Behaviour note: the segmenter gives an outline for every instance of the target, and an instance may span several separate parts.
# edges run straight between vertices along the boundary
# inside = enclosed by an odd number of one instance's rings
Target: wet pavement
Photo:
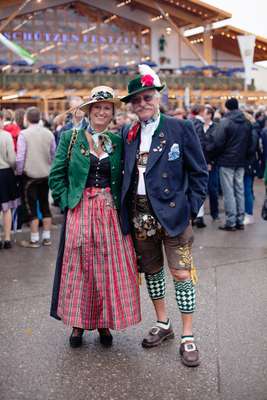
[[[264,192],[262,182],[256,188],[256,223],[247,227],[245,231],[231,232],[218,231],[218,225],[206,217],[208,228],[195,230],[195,262],[198,268],[199,282],[197,290],[198,306],[195,316],[195,334],[201,354],[201,366],[192,370],[181,365],[178,352],[178,341],[181,331],[180,317],[176,307],[172,281],[168,278],[167,299],[168,309],[176,334],[176,339],[164,343],[161,347],[147,350],[143,349],[140,344],[143,336],[153,324],[154,314],[144,283],[141,287],[143,322],[135,327],[114,334],[114,345],[109,349],[101,348],[96,331],[86,333],[84,347],[77,349],[69,349],[68,340],[70,330],[61,323],[49,317],[50,296],[59,235],[59,226],[52,230],[53,244],[51,248],[24,249],[16,245],[10,250],[1,250],[0,257],[0,400],[97,400],[149,400],[267,400],[267,317],[267,222],[262,221],[259,214]],[[29,237],[26,230],[16,235],[18,240]]]

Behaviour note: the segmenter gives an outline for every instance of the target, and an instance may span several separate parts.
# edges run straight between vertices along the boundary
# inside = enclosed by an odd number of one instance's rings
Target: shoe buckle
[[[160,328],[156,326],[154,328],[153,326],[151,330],[150,331],[151,335],[156,335],[160,332]]]
[[[184,346],[185,351],[188,352],[196,351],[197,349],[196,345],[193,343],[185,343]]]

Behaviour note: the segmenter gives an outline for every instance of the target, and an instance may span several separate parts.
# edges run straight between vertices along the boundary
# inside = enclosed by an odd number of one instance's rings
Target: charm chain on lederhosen
[[[146,195],[139,195],[135,194],[134,203],[134,209],[132,222],[133,222],[136,239],[140,240],[144,240],[148,237],[151,237],[155,235],[161,230],[161,226],[157,220],[154,216],[150,206],[149,201]],[[139,152],[138,150],[137,155],[137,171],[139,166],[146,167],[148,161],[148,157],[149,153],[147,152]]]

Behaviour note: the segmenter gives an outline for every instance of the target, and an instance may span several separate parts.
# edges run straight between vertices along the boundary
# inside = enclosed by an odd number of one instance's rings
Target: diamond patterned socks
[[[165,275],[163,267],[160,271],[154,274],[145,274],[145,277],[149,295],[152,300],[154,300],[161,299],[165,297]]]
[[[182,313],[193,313],[195,310],[195,288],[191,280],[182,281],[178,281],[174,280],[175,291],[176,295],[176,300],[179,308]]]

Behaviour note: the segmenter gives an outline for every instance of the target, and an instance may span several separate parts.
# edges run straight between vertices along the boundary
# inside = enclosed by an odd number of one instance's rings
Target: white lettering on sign
[[[136,36],[130,35],[123,33],[120,35],[117,34],[113,35],[108,35],[84,34],[64,32],[42,32],[38,31],[32,32],[17,31],[13,32],[4,32],[3,34],[7,39],[17,41],[24,41],[28,42],[32,41],[45,42],[61,42],[65,43],[68,42],[77,43],[79,42],[96,44],[98,43],[102,45],[105,44],[117,44],[133,45],[138,43],[138,39]],[[144,38],[142,36],[142,42],[144,42]]]

